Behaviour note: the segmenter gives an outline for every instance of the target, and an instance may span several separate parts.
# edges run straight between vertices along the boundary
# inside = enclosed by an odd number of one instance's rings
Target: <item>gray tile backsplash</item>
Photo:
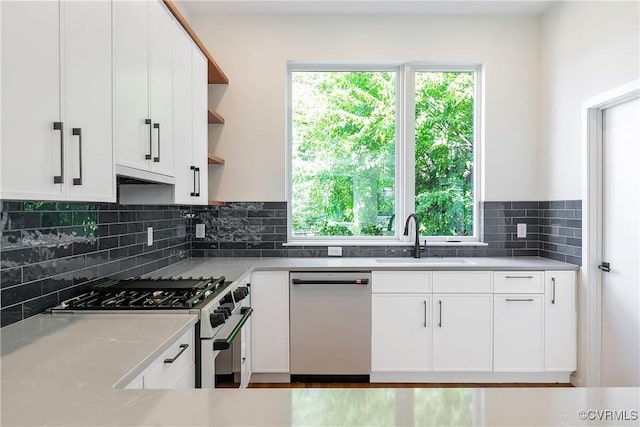
[[[2,201],[0,213],[0,324],[6,325],[41,312],[81,292],[94,283],[107,277],[128,277],[142,275],[189,257],[327,257],[327,247],[309,246],[284,246],[287,234],[287,202],[233,202],[220,206],[133,206],[104,203],[77,203]],[[581,200],[546,202],[484,202],[480,208],[481,238],[488,246],[428,246],[422,256],[456,257],[512,256],[539,256],[581,265],[582,219]],[[412,246],[343,246],[343,257],[410,257]],[[206,234],[204,239],[195,239],[194,222],[205,223]],[[517,223],[527,223],[527,238],[517,238]],[[146,246],[147,227],[154,228],[154,244]]]
[[[0,322],[3,326],[41,312],[81,292],[96,281],[108,277],[128,277],[142,275],[189,257],[191,236],[190,206],[130,206],[102,203],[77,203],[2,201],[0,216],[1,239],[0,244]],[[147,227],[153,227],[154,241],[152,246],[147,246]]]
[[[515,202],[485,202],[481,205],[480,220],[482,224],[481,238],[488,246],[429,246],[422,254],[426,256],[461,257],[504,256],[543,256],[580,265],[580,232],[581,204],[579,200],[554,202],[523,201]],[[327,247],[309,246],[286,246],[287,217],[286,202],[231,202],[221,206],[194,207],[195,221],[205,224],[206,234],[204,239],[194,239],[192,245],[192,257],[327,257]],[[343,246],[343,257],[406,257],[411,253],[412,246]],[[527,238],[517,238],[517,227],[519,223],[527,223]],[[563,225],[550,227],[550,223]],[[549,220],[553,217],[563,220]]]

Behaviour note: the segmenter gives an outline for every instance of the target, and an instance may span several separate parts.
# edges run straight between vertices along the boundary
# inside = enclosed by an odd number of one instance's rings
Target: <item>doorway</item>
[[[604,95],[593,105],[587,109],[587,174],[588,190],[586,196],[586,262],[584,274],[587,278],[589,298],[589,385],[615,387],[640,385],[640,175],[637,170],[640,153],[640,95],[638,83],[634,83]]]

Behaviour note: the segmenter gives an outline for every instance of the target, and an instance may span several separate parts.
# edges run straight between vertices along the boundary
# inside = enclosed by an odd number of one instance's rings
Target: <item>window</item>
[[[406,215],[415,211],[419,219],[421,239],[441,240],[454,237],[458,240],[477,240],[477,205],[478,99],[478,67],[438,69],[408,65],[392,66],[336,66],[301,64],[289,64],[288,150],[289,240],[306,242],[335,241],[400,241]]]

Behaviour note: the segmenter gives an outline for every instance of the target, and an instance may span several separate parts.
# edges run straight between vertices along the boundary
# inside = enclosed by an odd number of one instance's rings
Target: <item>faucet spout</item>
[[[413,257],[416,258],[420,258],[419,234],[419,222],[417,216],[414,214],[410,214],[406,219],[404,231],[403,235],[408,237],[409,233],[409,224],[412,218],[415,224],[415,237]]]

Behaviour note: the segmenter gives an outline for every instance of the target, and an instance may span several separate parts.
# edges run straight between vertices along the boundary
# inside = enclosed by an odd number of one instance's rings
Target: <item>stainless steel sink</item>
[[[475,265],[478,263],[462,258],[432,258],[381,258],[375,259],[375,262],[383,264],[393,264],[414,265],[437,266],[452,266],[471,265]]]

